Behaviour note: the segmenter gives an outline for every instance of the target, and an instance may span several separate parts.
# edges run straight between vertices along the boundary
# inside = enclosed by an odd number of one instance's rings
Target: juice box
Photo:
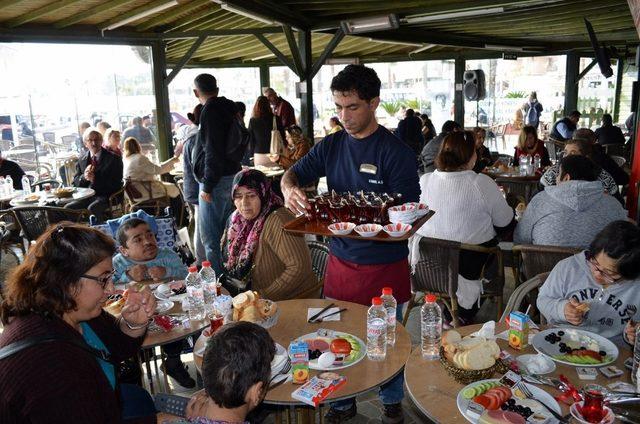
[[[289,355],[291,363],[292,380],[293,384],[303,384],[307,382],[309,378],[309,363],[308,346],[306,342],[292,342],[289,347]]]
[[[529,323],[529,316],[523,313],[517,311],[511,313],[509,319],[509,336],[508,338],[510,347],[517,350],[521,350],[527,347],[528,343]]]

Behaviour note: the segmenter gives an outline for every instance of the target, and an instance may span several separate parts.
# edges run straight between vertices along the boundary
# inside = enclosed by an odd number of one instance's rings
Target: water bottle
[[[205,313],[208,315],[213,312],[217,293],[217,277],[215,271],[211,267],[211,263],[208,261],[202,261],[202,267],[199,274],[200,275],[204,296],[204,303]]]
[[[527,171],[527,160],[526,155],[520,155],[519,158],[519,174],[522,175],[526,175]]]
[[[386,339],[389,346],[394,346],[396,339],[396,318],[397,302],[393,296],[393,292],[392,288],[388,287],[384,287],[382,290],[382,294],[381,298],[385,309],[387,313],[387,335]]]
[[[9,195],[13,194],[14,190],[12,177],[8,175],[5,179],[5,190],[7,193],[7,195]]]
[[[23,193],[24,194],[26,195],[31,193],[31,184],[29,178],[25,175],[24,175],[21,180],[21,185]]]
[[[189,307],[189,320],[201,320],[205,318],[204,305],[204,295],[200,277],[196,265],[188,268],[189,273],[185,280],[185,282]]]
[[[434,360],[439,358],[439,351],[441,343],[442,325],[442,315],[440,307],[436,302],[436,296],[432,294],[425,295],[425,303],[421,310],[421,338],[422,358],[428,360]]]
[[[534,157],[534,171],[541,169],[541,155],[536,153]]]
[[[632,382],[640,389],[640,378],[637,377],[640,372],[640,325],[636,325],[635,332],[635,340],[633,352],[633,365],[631,374],[631,378]]]
[[[374,297],[372,300],[372,304],[367,313],[367,355],[370,361],[383,361],[386,356],[386,349],[387,343],[386,339],[387,327],[387,313],[383,305],[382,299],[379,297]]]

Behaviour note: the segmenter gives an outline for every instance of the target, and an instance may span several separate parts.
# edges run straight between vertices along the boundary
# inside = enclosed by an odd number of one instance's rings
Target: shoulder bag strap
[[[0,349],[0,360],[4,359],[32,346],[44,343],[59,341],[71,344],[89,353],[98,358],[108,362],[112,362],[110,354],[106,351],[95,349],[83,342],[77,340],[61,337],[54,335],[47,335],[43,336],[37,336],[26,338],[10,344]]]

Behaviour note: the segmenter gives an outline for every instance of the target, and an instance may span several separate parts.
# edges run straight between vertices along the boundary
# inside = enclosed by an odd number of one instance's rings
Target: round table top
[[[411,354],[405,368],[405,381],[409,395],[421,412],[433,421],[441,423],[463,423],[467,421],[457,408],[456,400],[458,393],[464,386],[450,377],[441,364],[439,360],[429,361],[423,359],[420,346],[417,346]],[[619,379],[608,379],[598,372],[597,380],[579,380],[574,367],[562,364],[556,362],[556,371],[547,375],[554,376],[565,375],[578,389],[589,382],[605,386]],[[524,351],[520,352],[508,347],[507,341],[498,338],[498,343],[502,349],[507,351],[515,357],[521,354],[536,353],[532,346],[528,346]],[[620,369],[624,369],[624,362],[632,353],[628,350],[620,349],[620,354],[615,364]],[[478,330],[482,326],[478,324],[455,329],[463,336]],[[547,391],[554,395],[561,393],[549,386],[537,385]],[[563,415],[567,415],[570,409],[567,405],[560,403]],[[496,334],[506,329],[506,325],[500,323],[496,328]],[[628,382],[630,373],[626,372],[620,379]]]
[[[536,182],[540,180],[541,174],[537,173],[533,175],[521,175],[516,171],[512,170],[508,171],[494,171],[494,167],[489,169],[485,168],[482,172],[493,179],[501,178],[499,179],[507,179],[515,181],[530,182]]]
[[[8,150],[3,152],[3,156],[8,157],[26,154],[35,154],[34,148],[33,147],[30,147],[26,148],[16,148]]]
[[[77,187],[71,198],[56,198],[50,191],[49,193],[42,191],[34,193],[40,195],[40,199],[36,202],[31,203],[17,202],[18,197],[13,198],[10,203],[11,207],[24,206],[41,206],[53,201],[58,205],[65,205],[73,201],[79,200],[91,197],[95,195],[95,190],[91,188],[87,188]]]
[[[202,320],[189,320],[189,327],[179,325],[167,332],[162,331],[154,332],[148,332],[142,344],[142,348],[150,348],[163,345],[184,339],[201,331],[210,325],[210,321],[206,318]],[[174,306],[170,310],[163,313],[163,315],[187,315],[187,313],[183,311],[181,302],[174,302]]]
[[[366,316],[368,307],[350,302],[321,299],[300,299],[277,302],[280,313],[277,324],[268,330],[273,339],[286,349],[293,340],[303,335],[316,331],[320,328],[329,329],[352,334],[366,342]],[[350,398],[373,389],[390,380],[401,371],[409,356],[411,349],[411,341],[408,333],[399,322],[396,328],[396,343],[394,347],[387,350],[387,358],[383,361],[370,361],[366,357],[359,362],[347,368],[335,371],[346,377],[347,381],[343,387],[329,396],[324,402]],[[341,320],[313,324],[307,323],[307,308],[321,308],[327,306],[332,302],[339,308],[347,308],[347,311],[341,313]],[[287,382],[268,391],[264,401],[268,404],[291,405],[302,405],[302,403],[292,398],[291,393],[300,386]],[[202,362],[202,357],[194,354],[196,366],[200,369]],[[201,337],[194,347],[194,351],[204,343]],[[310,377],[317,375],[318,371],[310,370]]]

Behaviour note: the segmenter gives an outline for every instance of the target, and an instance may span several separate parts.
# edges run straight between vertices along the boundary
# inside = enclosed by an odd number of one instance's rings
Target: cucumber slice
[[[465,399],[472,399],[476,396],[478,395],[476,389],[472,387],[471,388],[465,389],[462,394]]]

